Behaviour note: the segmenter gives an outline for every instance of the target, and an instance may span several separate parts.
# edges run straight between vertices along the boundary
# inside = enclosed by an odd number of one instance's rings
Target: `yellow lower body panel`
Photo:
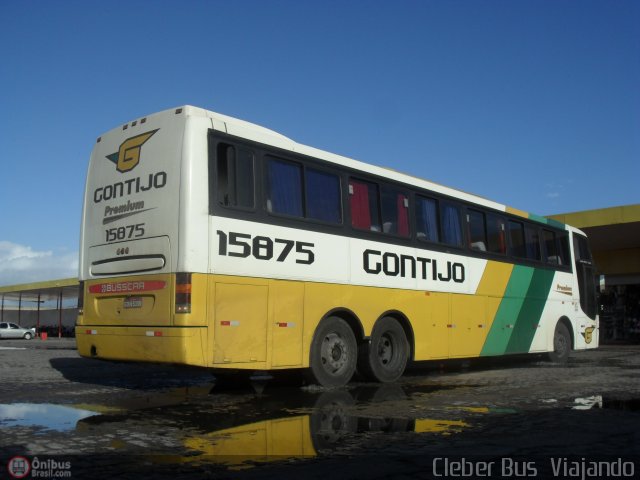
[[[193,274],[190,313],[173,314],[174,277],[136,277],[135,284],[126,278],[86,284],[85,303],[91,305],[78,319],[76,335],[79,352],[82,356],[116,360],[172,363],[232,369],[267,370],[309,367],[310,348],[317,326],[322,319],[336,311],[355,320],[359,326],[357,334],[369,337],[377,321],[387,314],[406,321],[412,336],[413,360],[478,357],[481,353],[512,274],[513,265],[489,261],[475,295],[459,294],[220,275]],[[129,288],[129,284],[147,288],[164,285],[162,289],[153,290],[155,305],[161,305],[162,309],[145,313],[146,299],[137,294],[114,292],[115,288]],[[129,322],[138,322],[136,326],[128,326]]]

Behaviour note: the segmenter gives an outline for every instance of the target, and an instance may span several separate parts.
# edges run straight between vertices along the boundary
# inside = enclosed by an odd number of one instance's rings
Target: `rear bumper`
[[[183,364],[199,366],[208,366],[205,346],[207,342],[207,327],[150,327],[90,326],[84,325],[76,327],[76,339],[78,351],[81,356],[101,359]]]

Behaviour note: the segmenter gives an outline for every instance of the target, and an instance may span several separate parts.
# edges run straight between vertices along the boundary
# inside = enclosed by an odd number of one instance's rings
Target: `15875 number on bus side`
[[[217,234],[219,238],[219,246],[218,251],[219,255],[246,258],[250,255],[259,260],[272,260],[275,256],[276,262],[284,262],[295,247],[295,263],[309,265],[315,262],[315,255],[313,250],[314,244],[307,242],[296,241],[278,238],[273,239],[263,236],[257,236],[253,237],[249,234],[233,232],[227,233],[217,229]]]

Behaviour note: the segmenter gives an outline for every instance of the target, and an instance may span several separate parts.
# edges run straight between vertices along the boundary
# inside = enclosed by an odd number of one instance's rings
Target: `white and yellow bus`
[[[593,265],[586,236],[575,228],[457,190],[299,144],[266,128],[188,105],[136,119],[99,137],[93,150],[87,177],[81,234],[80,268],[81,294],[76,333],[78,348],[82,356],[106,359],[185,364],[221,369],[263,371],[305,368],[317,382],[328,387],[347,384],[356,370],[372,380],[391,383],[400,377],[409,361],[545,352],[562,361],[571,351],[598,346],[598,322]]]

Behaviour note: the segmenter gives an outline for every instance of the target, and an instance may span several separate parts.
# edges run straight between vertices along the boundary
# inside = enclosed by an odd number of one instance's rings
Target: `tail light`
[[[175,300],[175,313],[180,313],[182,314],[191,312],[191,307],[192,273],[176,273]]]
[[[80,281],[79,283],[78,298],[77,302],[78,314],[81,315],[83,314],[84,298],[84,281]]]

